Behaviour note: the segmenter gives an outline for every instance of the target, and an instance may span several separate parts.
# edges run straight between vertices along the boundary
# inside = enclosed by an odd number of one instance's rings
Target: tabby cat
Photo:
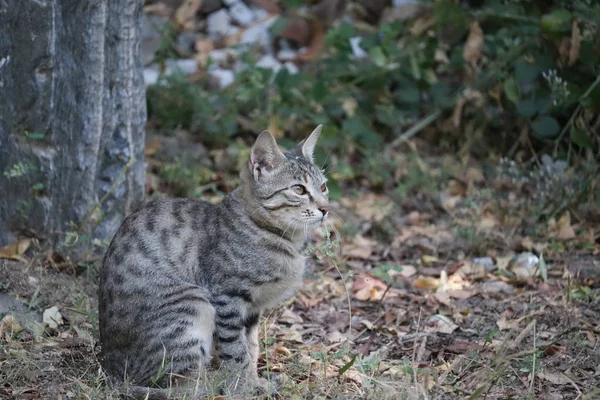
[[[234,392],[265,387],[265,382],[257,373],[259,319],[264,309],[277,305],[290,296],[302,283],[305,259],[303,255],[310,231],[323,222],[328,214],[328,190],[323,172],[313,161],[313,150],[322,129],[320,124],[308,138],[288,152],[282,152],[269,132],[264,130],[254,142],[249,160],[240,173],[242,184],[216,205],[192,199],[169,199],[153,201],[126,218],[108,248],[100,275],[99,304],[101,363],[112,382],[135,398],[167,398],[173,391],[173,376],[197,376],[205,370],[212,358],[228,376],[237,377]]]

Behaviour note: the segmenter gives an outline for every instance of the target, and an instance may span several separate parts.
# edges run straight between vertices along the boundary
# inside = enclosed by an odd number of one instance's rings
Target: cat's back
[[[174,198],[175,199],[159,199],[148,203],[127,217],[115,235],[106,253],[100,278],[101,287],[113,284],[118,285],[130,275],[138,279],[159,277],[156,270],[174,268],[186,275],[186,269],[191,275],[193,266],[197,261],[198,246],[211,240],[212,232],[217,211],[216,206],[206,201]]]

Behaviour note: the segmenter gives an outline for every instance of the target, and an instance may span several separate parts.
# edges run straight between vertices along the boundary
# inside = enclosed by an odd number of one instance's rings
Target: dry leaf
[[[324,43],[325,33],[324,27],[322,25],[317,19],[311,20],[312,30],[312,34],[308,48],[306,52],[302,53],[297,56],[296,60],[302,62],[307,62],[313,60],[320,53]]]
[[[281,9],[278,5],[276,0],[251,0],[251,3],[266,10],[267,11],[272,14],[279,14],[281,13]]]
[[[575,238],[576,234],[572,226],[571,225],[571,221],[570,214],[568,211],[558,220],[558,232],[556,236],[559,239],[565,240],[569,240]]]
[[[420,289],[436,289],[439,285],[439,279],[431,277],[429,277],[419,276],[413,283],[413,287]]]
[[[22,257],[27,250],[30,246],[32,239],[26,238],[10,244],[0,249],[0,259],[4,258],[5,259],[10,259],[19,261],[23,261],[23,257]]]
[[[352,97],[346,97],[342,99],[342,108],[348,117],[353,117],[357,108],[358,104],[356,100]]]
[[[450,334],[459,327],[454,322],[444,315],[436,314],[428,318],[425,322],[424,332],[433,333],[443,333]]]
[[[546,380],[556,385],[564,385],[569,384],[573,381],[570,379],[564,374],[560,372],[539,372],[537,375],[541,378]]]
[[[471,24],[470,31],[469,35],[465,43],[463,50],[463,56],[465,60],[471,67],[473,74],[476,70],[478,61],[481,57],[484,43],[484,37],[483,32],[478,22],[476,21]]]
[[[22,327],[17,319],[11,314],[7,314],[0,322],[0,340],[5,340],[3,341],[9,342],[14,334],[20,332],[22,329]]]
[[[175,21],[180,27],[184,27],[188,21],[192,20],[202,5],[203,0],[185,0],[180,7],[176,10],[175,15]]]
[[[150,4],[146,6],[144,6],[143,10],[144,14],[149,14],[164,17],[170,17],[172,10],[171,8],[162,2],[159,2],[154,4]]]
[[[435,21],[433,16],[426,16],[428,17],[423,17],[417,18],[410,29],[410,31],[413,35],[418,36],[422,35],[424,33],[430,28],[433,26]]]
[[[581,34],[580,29],[576,20],[574,20],[572,26],[572,33],[569,52],[568,59],[569,67],[575,64],[579,58],[581,42]]]
[[[354,280],[352,288],[352,291],[355,292],[354,296],[357,300],[366,301],[377,301],[381,299],[384,293],[388,286],[384,281],[376,277],[369,275],[366,274],[362,275],[358,275]]]
[[[57,306],[54,306],[43,311],[43,322],[48,325],[49,329],[57,329],[59,326],[64,324],[63,318],[59,311]]]
[[[386,218],[393,209],[393,203],[387,196],[379,195],[372,193],[367,193],[354,200],[346,199],[342,199],[341,203],[345,206],[351,207],[355,209],[357,214],[365,219],[377,222],[379,222]]]
[[[286,308],[278,319],[281,323],[282,322],[290,324],[299,323],[303,323],[303,319],[298,315],[292,311]]]

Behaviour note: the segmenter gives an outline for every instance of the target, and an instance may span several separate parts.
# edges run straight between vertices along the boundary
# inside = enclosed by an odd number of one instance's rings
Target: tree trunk
[[[79,243],[90,243],[90,238],[109,239],[119,226],[125,214],[132,210],[143,199],[145,176],[143,163],[144,127],[146,116],[145,95],[139,46],[140,18],[144,0],[0,0],[0,247],[24,235],[34,235],[54,244],[77,239]]]

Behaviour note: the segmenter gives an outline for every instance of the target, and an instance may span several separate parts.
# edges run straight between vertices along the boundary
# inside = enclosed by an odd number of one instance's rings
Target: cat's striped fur
[[[302,254],[309,232],[327,217],[328,193],[323,173],[313,162],[313,150],[321,129],[320,125],[309,137],[289,152],[282,153],[269,131],[261,132],[252,149],[250,160],[241,172],[241,185],[216,205],[197,200],[175,199],[154,201],[128,217],[116,234],[107,250],[100,276],[99,303],[101,364],[113,381],[131,383],[132,393],[143,398],[159,376],[158,384],[167,385],[169,375],[190,375],[205,370],[213,352],[225,370],[241,376],[242,387],[260,386],[256,365],[258,354],[258,323],[262,311],[285,300],[301,285],[305,260]],[[152,389],[151,397],[161,398],[166,392]]]

